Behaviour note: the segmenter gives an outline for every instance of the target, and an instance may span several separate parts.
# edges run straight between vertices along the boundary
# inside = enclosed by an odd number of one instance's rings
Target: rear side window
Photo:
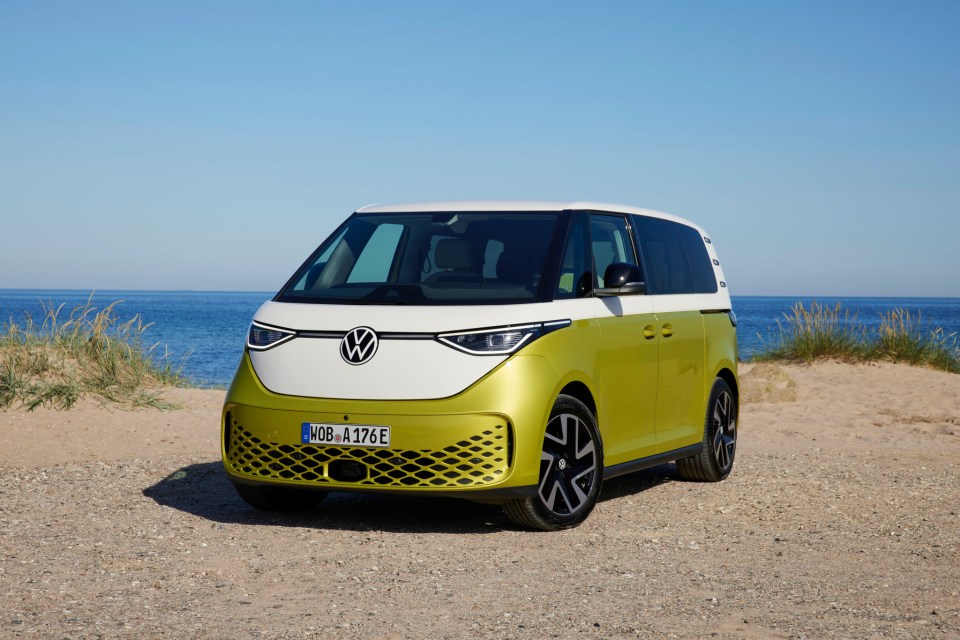
[[[671,221],[643,216],[633,218],[641,252],[644,258],[648,290],[653,294],[670,294],[695,293],[694,278],[688,262],[684,245],[680,232],[680,225]]]
[[[698,230],[685,225],[677,224],[679,229],[693,277],[695,292],[700,293],[714,293],[718,291],[717,281],[711,260],[707,252],[703,238]]]

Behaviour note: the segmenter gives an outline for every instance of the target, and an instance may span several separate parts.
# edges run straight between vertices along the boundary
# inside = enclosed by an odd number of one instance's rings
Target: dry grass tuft
[[[0,333],[0,408],[23,406],[30,410],[43,406],[67,410],[83,397],[126,408],[147,407],[166,409],[176,406],[162,399],[162,386],[184,386],[186,381],[182,374],[183,362],[173,365],[167,361],[167,353],[156,359],[152,356],[158,345],[144,346],[143,335],[148,327],[138,315],[124,322],[118,320],[115,310],[120,300],[98,310],[89,299],[86,304],[75,308],[66,321],[61,318],[62,308],[43,302],[44,318],[39,325],[27,314],[20,323],[10,319]]]
[[[759,362],[780,360],[809,362],[819,359],[833,359],[846,362],[860,362],[881,360],[934,368],[960,374],[960,348],[955,334],[947,334],[940,328],[925,328],[919,312],[915,315],[900,307],[881,314],[881,323],[875,331],[868,331],[855,313],[842,308],[841,303],[829,308],[813,301],[808,309],[801,303],[796,303],[778,324],[780,337],[773,345],[752,359]]]

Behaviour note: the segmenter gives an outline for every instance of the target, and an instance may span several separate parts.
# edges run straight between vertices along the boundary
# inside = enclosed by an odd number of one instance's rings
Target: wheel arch
[[[592,414],[595,420],[598,420],[598,416],[596,403],[592,393],[587,385],[580,381],[576,380],[568,383],[560,390],[558,395],[567,395],[575,398],[584,404]]]
[[[722,368],[716,373],[716,377],[723,379],[730,387],[739,406],[739,387],[737,377],[729,368]]]

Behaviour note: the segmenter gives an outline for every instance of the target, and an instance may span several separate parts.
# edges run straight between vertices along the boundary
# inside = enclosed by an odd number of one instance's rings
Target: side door
[[[684,248],[678,222],[636,215],[633,219],[647,278],[647,285],[655,317],[659,346],[659,373],[656,409],[656,426],[657,454],[700,442],[704,426],[705,361],[704,323],[693,275]]]
[[[599,422],[603,431],[606,465],[618,464],[656,453],[657,443],[655,423],[658,388],[658,336],[652,298],[646,295],[625,295],[612,297],[595,298],[600,339],[601,398],[599,404]],[[593,287],[605,287],[604,276],[607,267],[614,262],[639,263],[629,217],[624,215],[590,212],[588,216],[594,278]]]

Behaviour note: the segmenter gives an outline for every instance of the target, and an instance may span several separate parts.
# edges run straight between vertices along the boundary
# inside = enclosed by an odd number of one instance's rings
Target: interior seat
[[[427,277],[423,282],[482,282],[483,278],[479,271],[473,245],[469,240],[461,238],[445,238],[437,241],[434,252],[434,265],[443,270]]]

